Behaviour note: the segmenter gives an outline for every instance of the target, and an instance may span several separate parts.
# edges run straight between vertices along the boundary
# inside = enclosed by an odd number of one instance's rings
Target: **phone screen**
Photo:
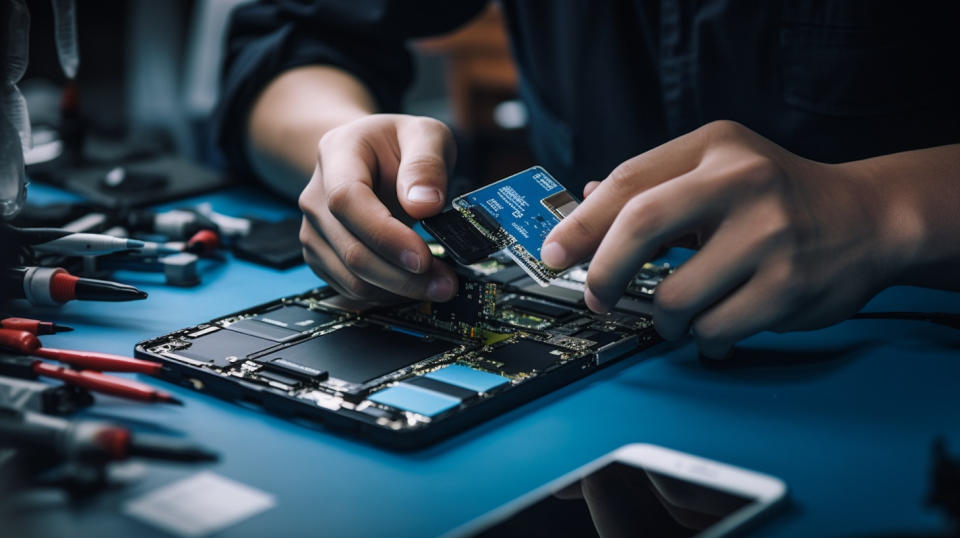
[[[751,504],[757,500],[632,465],[615,461],[573,482],[497,521],[474,535],[481,537],[523,536],[528,537],[586,536],[636,536],[681,537],[694,536],[734,513]]]

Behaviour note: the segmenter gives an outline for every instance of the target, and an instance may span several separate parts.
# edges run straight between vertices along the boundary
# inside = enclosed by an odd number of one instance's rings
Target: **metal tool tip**
[[[74,328],[64,325],[54,323],[53,326],[53,331],[56,333],[66,332],[70,332],[74,331]]]
[[[172,396],[166,395],[160,401],[171,404],[180,406],[184,406],[183,401]]]
[[[196,452],[196,461],[215,461],[219,460],[219,454],[205,449],[201,449]]]
[[[126,239],[126,247],[130,249],[141,249],[143,248],[148,244],[144,241],[135,239]]]

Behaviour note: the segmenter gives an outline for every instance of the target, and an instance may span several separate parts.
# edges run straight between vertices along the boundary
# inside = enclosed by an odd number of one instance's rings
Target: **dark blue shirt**
[[[502,2],[521,79],[521,94],[531,113],[531,143],[541,163],[571,188],[604,176],[620,162],[716,119],[736,120],[800,156],[827,162],[842,162],[906,150],[960,142],[960,2],[898,2],[878,0],[654,1],[628,0],[506,0]],[[252,101],[270,80],[286,69],[307,64],[333,64],[352,72],[366,83],[384,111],[397,111],[414,71],[405,43],[413,38],[445,33],[465,23],[487,3],[481,0],[354,0],[346,1],[276,1],[242,6],[236,11],[230,28],[222,103],[217,114],[219,141],[232,166],[248,171],[244,150],[244,127]]]

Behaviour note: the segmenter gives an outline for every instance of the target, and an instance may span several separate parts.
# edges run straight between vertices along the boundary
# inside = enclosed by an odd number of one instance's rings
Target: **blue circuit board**
[[[504,230],[515,238],[517,243],[522,246],[539,261],[542,243],[551,230],[560,222],[560,218],[540,202],[542,200],[566,189],[541,167],[533,167],[460,197],[470,205],[482,207]]]

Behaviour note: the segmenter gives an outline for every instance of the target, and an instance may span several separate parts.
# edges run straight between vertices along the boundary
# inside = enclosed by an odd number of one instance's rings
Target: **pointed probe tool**
[[[72,256],[91,255],[99,255],[122,251],[139,249],[145,246],[145,242],[140,240],[116,237],[102,234],[86,233],[78,233],[63,229],[55,228],[14,228],[15,234],[21,242],[32,247],[37,252]]]
[[[10,316],[0,313],[0,328],[26,331],[36,335],[46,335],[74,331],[72,327],[55,323],[26,318]]]
[[[24,298],[34,305],[59,305],[72,300],[110,301],[114,302],[146,299],[147,293],[135,287],[115,282],[74,276],[62,268],[38,267],[13,267],[0,274],[0,279],[5,282],[9,296]]]

